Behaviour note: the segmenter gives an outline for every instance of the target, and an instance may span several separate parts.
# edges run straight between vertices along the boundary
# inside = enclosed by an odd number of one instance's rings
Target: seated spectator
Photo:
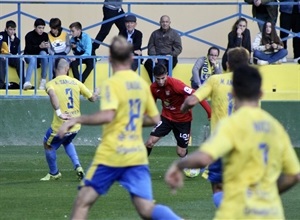
[[[283,59],[287,54],[288,53],[286,49],[284,49],[283,44],[276,32],[274,25],[270,22],[265,22],[262,33],[258,33],[252,45],[254,53],[253,55],[255,64],[257,62],[258,65],[265,65],[275,63],[281,63],[281,59]]]
[[[86,64],[86,67],[83,72],[81,82],[84,83],[87,78],[94,67],[94,59],[92,58],[84,58],[87,56],[91,56],[92,48],[92,41],[90,36],[84,32],[82,32],[82,27],[81,23],[77,22],[74,22],[69,26],[70,30],[72,36],[70,40],[70,44],[74,55],[79,56],[79,55],[83,58],[71,58],[71,64],[70,64],[74,77],[80,81],[80,79],[78,67],[80,63],[80,60],[82,60],[82,64]]]
[[[50,21],[49,25],[50,27],[50,31],[48,34],[50,45],[48,51],[50,55],[67,55],[70,51],[71,50],[69,42],[69,37],[67,32],[63,31],[62,32],[61,21],[59,18],[51,18]],[[55,73],[54,69],[55,57],[52,61],[53,65],[53,78],[55,78]]]
[[[157,56],[161,55],[163,56],[168,55],[172,56],[173,65],[172,68],[174,69],[178,61],[178,56],[182,51],[182,46],[181,39],[179,35],[175,30],[170,27],[171,22],[169,16],[163,15],[160,19],[160,25],[161,25],[160,29],[154,31],[151,35],[148,44],[148,56]],[[149,75],[150,81],[153,81],[153,59],[147,59],[144,65]],[[168,68],[169,64],[167,59],[163,59],[161,60],[155,59],[155,64],[163,64]]]
[[[222,73],[222,69],[221,65],[218,61],[217,59],[219,55],[220,50],[216,47],[210,47],[208,51],[208,52],[207,56],[199,57],[194,65],[192,70],[191,87],[196,90],[197,89],[212,75],[214,74],[218,74]]]
[[[0,54],[7,55],[18,55],[20,47],[20,40],[16,35],[16,24],[14,21],[10,20],[6,22],[6,26],[4,31],[0,33],[0,46],[1,52]],[[22,76],[22,80],[23,84],[25,79],[24,76],[24,62],[18,58],[8,58],[7,63],[8,61],[8,66],[15,68],[20,79],[21,79]],[[4,58],[0,58],[0,89],[4,89],[5,87],[5,79],[7,70],[6,67],[6,59]]]
[[[45,26],[45,22],[43,19],[39,18],[35,20],[34,25],[34,30],[31,31],[26,34],[25,39],[25,44],[24,55],[47,55],[48,53],[48,48],[50,47],[48,35],[44,30]],[[24,90],[32,88],[31,79],[32,74],[34,70],[40,66],[41,66],[41,79],[39,87],[39,89],[44,90],[45,90],[47,72],[48,64],[48,57],[46,58],[37,58],[34,56],[30,56],[32,57],[25,58],[25,60],[28,65],[27,69],[25,82],[23,86]]]
[[[227,59],[227,53],[228,49],[238,47],[243,47],[248,50],[250,57],[251,55],[251,37],[249,29],[247,27],[247,20],[244,18],[239,18],[234,24],[231,31],[228,35],[228,43],[227,48],[223,55],[222,60],[222,66],[224,71],[228,70],[227,69],[227,63],[226,65]]]
[[[133,52],[134,56],[138,56],[142,55],[141,47],[142,45],[142,39],[143,35],[142,32],[136,29],[135,28],[137,23],[136,22],[136,17],[133,15],[127,15],[129,16],[125,16],[125,23],[126,29],[122,30],[124,31],[119,32],[119,35],[123,36],[129,42],[133,45]],[[137,70],[139,61],[138,59],[134,59],[132,64],[131,67],[132,70],[135,71]],[[140,60],[141,63],[144,60]]]

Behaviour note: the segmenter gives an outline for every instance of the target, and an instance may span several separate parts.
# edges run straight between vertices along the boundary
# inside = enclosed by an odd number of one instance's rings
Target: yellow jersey
[[[93,94],[89,90],[85,85],[76,79],[65,75],[61,75],[48,82],[46,85],[46,90],[47,92],[52,89],[55,93],[59,101],[59,105],[61,112],[71,115],[72,117],[76,117],[80,116],[80,94],[87,98],[91,98]],[[54,110],[53,118],[51,126],[52,130],[56,133],[60,127],[64,122],[64,121],[57,116]],[[77,124],[71,128],[70,132],[74,132],[80,130],[81,124]]]
[[[211,120],[211,131],[213,131],[215,127],[219,120],[229,115],[233,112],[234,108],[234,104],[232,94],[232,73],[226,73],[222,74],[212,75],[208,80],[193,94],[201,101],[209,97],[211,98],[211,107],[212,111]]]
[[[280,123],[265,111],[254,107],[242,107],[229,117],[222,120],[210,137],[199,149],[216,159],[221,157],[223,164],[223,184],[224,196],[221,205],[216,214],[215,219],[262,219],[266,218],[273,219],[284,219],[284,214],[280,198],[277,187],[277,180],[281,173],[290,174],[296,174],[300,172],[300,167],[299,162],[288,135]]]
[[[159,113],[152,95],[149,86],[141,77],[131,70],[127,70],[125,71],[118,71],[111,77],[105,81],[101,87],[101,100],[100,107],[101,111],[110,110],[115,110],[115,117],[112,122],[103,125],[102,141],[97,149],[93,162],[93,164],[101,164],[114,167],[123,167],[148,164],[148,159],[142,135],[142,129],[144,113],[152,117],[160,114]]]

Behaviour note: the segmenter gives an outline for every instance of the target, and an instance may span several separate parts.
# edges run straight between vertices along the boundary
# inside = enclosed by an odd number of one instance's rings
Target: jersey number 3
[[[130,99],[129,102],[130,109],[129,116],[129,122],[126,126],[126,131],[134,131],[136,130],[136,126],[135,119],[138,119],[140,116],[140,112],[141,100],[139,99]]]
[[[68,101],[69,100],[67,104],[68,109],[72,109],[74,107],[73,96],[72,89],[70,88],[66,88],[65,92],[68,97]]]

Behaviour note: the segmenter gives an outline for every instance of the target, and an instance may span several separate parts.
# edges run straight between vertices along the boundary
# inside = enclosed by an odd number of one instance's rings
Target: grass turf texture
[[[69,219],[71,210],[77,191],[78,182],[70,161],[62,148],[58,150],[58,165],[63,176],[62,179],[56,181],[42,182],[38,180],[45,176],[48,171],[42,146],[36,147],[30,147],[0,146],[0,219]],[[165,171],[172,161],[177,158],[174,147],[156,147],[152,152],[150,159],[154,197],[157,202],[170,206],[176,212],[186,219],[212,219],[215,211],[211,198],[211,191],[210,184],[200,177],[190,179],[186,179],[184,188],[178,191],[176,195],[171,195],[169,190],[165,184],[163,178]],[[109,219],[114,220],[135,219],[139,219],[126,191],[116,182],[107,195],[99,199],[92,208],[89,214],[89,219]],[[282,196],[286,218],[289,219],[300,219],[299,205],[300,191],[300,183],[290,191]],[[86,170],[94,154],[96,147],[76,147],[82,164]],[[298,157],[300,157],[300,148],[297,148]],[[196,147],[191,147],[190,151],[196,150]]]

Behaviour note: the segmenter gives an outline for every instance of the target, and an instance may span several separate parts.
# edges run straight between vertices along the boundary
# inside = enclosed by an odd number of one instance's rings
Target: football
[[[184,173],[186,177],[192,178],[197,177],[200,173],[200,168],[198,169],[189,169],[187,168],[183,170]]]

